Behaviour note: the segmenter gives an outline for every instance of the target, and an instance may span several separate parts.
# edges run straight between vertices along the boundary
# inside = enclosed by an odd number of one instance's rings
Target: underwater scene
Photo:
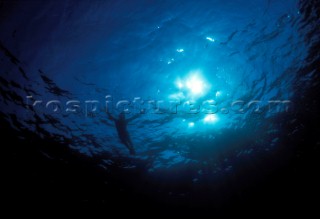
[[[145,208],[151,209],[179,211],[181,215],[190,212],[218,214],[256,210],[284,210],[283,202],[288,204],[288,209],[305,209],[317,204],[311,201],[318,193],[320,129],[319,124],[319,77],[320,5],[318,0],[229,0],[176,0],[168,1],[148,0],[40,1],[36,0],[16,1],[0,0],[0,90],[2,153],[6,171],[4,178],[11,195],[5,198],[8,203],[42,202],[73,203],[99,203],[112,211],[113,206],[133,207],[137,213]]]

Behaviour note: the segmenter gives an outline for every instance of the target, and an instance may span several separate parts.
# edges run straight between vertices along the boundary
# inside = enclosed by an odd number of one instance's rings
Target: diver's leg
[[[130,153],[130,154],[134,155],[135,154],[135,150],[133,144],[129,135],[127,137],[127,144],[128,144],[130,148],[129,147]]]
[[[131,138],[126,138],[126,140],[125,138],[123,142],[128,149],[129,149],[130,153],[130,154],[134,155],[135,153],[135,151],[132,143],[130,139]]]
[[[126,146],[129,150],[131,155],[135,155],[135,151],[133,145],[128,141],[126,141],[125,144]]]
[[[135,155],[136,154],[135,150],[131,141],[128,141],[129,148],[130,152],[130,154]]]
[[[128,139],[121,139],[121,141],[128,149],[130,153],[130,154],[134,155],[135,153],[135,151],[131,142],[129,138],[129,142]]]

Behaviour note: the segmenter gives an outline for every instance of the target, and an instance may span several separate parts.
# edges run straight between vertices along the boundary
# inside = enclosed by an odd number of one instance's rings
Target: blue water
[[[16,4],[4,3],[5,13],[1,15],[1,77],[9,86],[2,84],[1,113],[15,130],[20,134],[16,137],[23,139],[26,129],[42,138],[65,144],[76,152],[97,161],[97,165],[107,172],[115,167],[129,170],[139,170],[145,178],[172,182],[178,179],[193,184],[215,181],[236,173],[242,162],[255,162],[255,157],[262,154],[270,155],[276,151],[288,133],[278,122],[290,113],[286,107],[269,110],[269,101],[277,100],[290,102],[290,108],[295,105],[294,96],[303,95],[304,87],[296,88],[296,81],[309,80],[313,75],[312,70],[302,78],[297,72],[304,67],[312,39],[306,40],[305,34],[309,29],[304,26],[299,0],[277,1],[268,0],[196,1],[178,1],[56,1],[40,4],[36,1],[22,1]],[[106,102],[112,107],[111,112],[115,117],[120,112],[115,109],[116,101],[127,100],[132,102],[136,98],[136,103],[144,101],[140,108],[145,111],[127,126],[137,154],[132,156],[118,138],[113,122],[107,119]],[[201,104],[205,101],[215,114],[207,114],[202,107],[197,113],[190,113],[190,103]],[[77,101],[81,110],[67,113],[67,101]],[[132,104],[124,107],[128,118],[141,112]],[[260,112],[256,112],[256,105],[248,106],[249,101],[259,101]],[[231,106],[232,102],[242,100],[244,105]],[[177,108],[171,108],[170,101],[178,102]],[[95,104],[85,104],[89,100],[100,101]],[[31,106],[37,100],[43,100],[39,105]],[[52,100],[60,102],[55,110],[55,102],[49,104]],[[158,106],[151,101],[161,101]]]

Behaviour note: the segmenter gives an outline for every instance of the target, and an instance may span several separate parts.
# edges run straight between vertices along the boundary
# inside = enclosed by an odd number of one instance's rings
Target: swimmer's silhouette
[[[109,113],[108,112],[108,116],[110,120],[114,121],[118,134],[118,136],[122,143],[129,149],[130,153],[130,154],[134,155],[135,153],[134,147],[129,134],[127,130],[127,124],[131,121],[137,118],[139,115],[137,114],[129,119],[126,119],[125,117],[125,113],[123,112],[122,111],[119,115],[118,119],[115,118]]]

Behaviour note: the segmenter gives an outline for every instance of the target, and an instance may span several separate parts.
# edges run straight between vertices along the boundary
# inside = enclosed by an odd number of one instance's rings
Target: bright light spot
[[[179,99],[181,100],[187,97],[193,100],[195,100],[206,94],[210,88],[210,86],[207,82],[202,76],[201,72],[199,71],[192,71],[192,72],[188,74],[185,78],[181,79],[179,76],[174,82],[175,86],[179,89],[179,92],[171,95],[169,96],[170,98]]]
[[[187,88],[194,94],[197,95],[202,94],[204,92],[205,84],[198,75],[194,75],[189,78],[188,79],[186,83]]]
[[[214,100],[210,99],[206,101],[210,104],[213,104],[214,102]]]
[[[167,64],[171,64],[174,60],[174,58],[170,58],[172,59],[168,61]]]
[[[181,80],[179,78],[176,82],[176,86],[180,89],[183,88],[183,84]]]
[[[176,51],[180,53],[184,52],[184,49],[177,49]]]
[[[217,96],[215,97],[217,97],[221,96],[221,92],[219,91],[217,91],[215,95]]]
[[[204,121],[206,123],[213,123],[217,121],[218,119],[216,115],[214,114],[209,114],[205,116]]]
[[[206,39],[212,42],[216,42],[214,41],[216,40],[210,37],[206,37]]]
[[[194,122],[189,122],[188,125],[189,128],[194,127],[195,123],[194,125]]]
[[[187,120],[184,119],[181,121],[185,122]]]

